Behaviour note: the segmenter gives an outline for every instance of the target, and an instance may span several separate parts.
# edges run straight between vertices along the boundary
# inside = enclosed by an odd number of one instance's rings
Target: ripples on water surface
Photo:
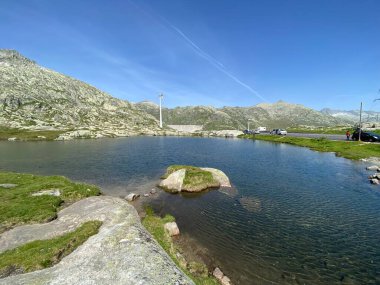
[[[58,174],[100,185],[107,194],[119,196],[136,189],[150,190],[169,164],[188,164],[218,168],[227,173],[235,187],[235,191],[226,189],[193,195],[173,195],[161,193],[158,199],[150,200],[156,210],[162,213],[172,213],[175,217],[184,236],[189,235],[208,251],[218,265],[238,284],[380,284],[380,189],[368,184],[363,164],[336,157],[332,154],[314,152],[304,148],[265,142],[234,139],[215,139],[160,137],[138,137],[121,139],[87,140],[64,142],[13,143],[5,142],[0,143],[0,169],[47,174]]]

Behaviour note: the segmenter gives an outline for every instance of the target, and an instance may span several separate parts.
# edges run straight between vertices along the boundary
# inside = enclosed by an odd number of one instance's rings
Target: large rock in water
[[[15,228],[0,235],[0,252],[17,247],[30,241],[48,239],[55,237],[74,230],[86,221],[98,220],[103,222],[98,234],[92,236],[69,255],[63,258],[59,263],[52,267],[33,272],[18,275],[14,275],[0,279],[0,285],[12,284],[17,285],[48,284],[52,285],[65,284],[76,284],[80,285],[95,284],[147,284],[156,285],[179,284],[194,284],[174,263],[168,255],[158,244],[140,223],[140,219],[135,209],[121,198],[101,196],[99,197],[91,197],[77,202],[59,212],[57,219],[49,223],[20,226]]]
[[[168,167],[167,171],[164,177],[165,179],[160,182],[159,186],[165,190],[169,192],[175,193],[183,191],[190,192],[199,192],[205,190],[209,188],[226,187],[231,187],[229,179],[225,173],[220,170],[213,168],[200,168],[192,166],[186,166],[176,165]]]

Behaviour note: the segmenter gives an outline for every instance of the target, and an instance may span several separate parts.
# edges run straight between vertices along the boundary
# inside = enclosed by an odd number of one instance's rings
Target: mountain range
[[[60,130],[64,131],[85,130],[90,137],[113,136],[124,136],[142,134],[157,134],[170,133],[169,125],[202,125],[204,130],[246,129],[248,120],[252,127],[264,126],[268,128],[280,128],[306,126],[326,126],[349,125],[358,122],[356,111],[341,111],[326,109],[317,111],[298,104],[292,104],[281,101],[273,104],[264,103],[249,107],[227,107],[217,108],[209,106],[192,106],[171,108],[163,108],[164,129],[159,129],[159,107],[154,103],[146,101],[138,103],[131,103],[125,100],[118,99],[88,84],[57,72],[40,66],[35,62],[23,56],[15,50],[0,49],[0,126],[11,128],[33,130]],[[380,114],[367,112],[368,117],[374,118]]]
[[[166,108],[162,110],[164,122],[169,125],[203,125],[203,130],[215,130],[238,129],[242,130],[246,128],[249,120],[251,128],[256,128],[260,126],[264,126],[268,128],[282,128],[306,126],[316,126],[320,127],[327,126],[344,126],[356,123],[356,120],[351,118],[343,118],[314,110],[298,104],[292,104],[281,101],[272,104],[264,103],[249,107],[228,107],[216,108],[209,106],[177,107],[172,109]],[[150,114],[158,119],[159,117],[159,106],[149,101],[136,103],[135,107]]]
[[[9,128],[20,128],[34,130],[65,130],[86,129],[99,135],[110,136],[120,135],[149,134],[160,132],[158,121],[152,116],[135,108],[132,104],[127,101],[115,98],[81,81],[40,66],[33,61],[26,58],[16,51],[12,50],[0,50],[0,126],[5,126]]]

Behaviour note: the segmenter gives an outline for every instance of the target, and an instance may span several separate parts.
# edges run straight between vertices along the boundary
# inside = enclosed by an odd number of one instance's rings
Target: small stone
[[[8,138],[8,141],[16,141],[17,138],[15,137],[10,137],[12,138]]]
[[[156,189],[153,188],[150,192],[151,194],[155,194],[157,192]]]
[[[128,201],[131,202],[135,200],[141,196],[139,194],[131,193],[129,194],[124,198]]]
[[[374,178],[370,180],[371,183],[377,185],[379,185],[380,183],[380,181],[378,179]]]
[[[42,139],[46,139],[46,137],[44,136],[39,135],[38,137],[37,135],[37,138]]]
[[[213,272],[213,276],[220,281],[221,281],[224,275],[222,271],[217,267],[216,267]]]
[[[231,282],[231,281],[227,276],[223,276],[223,278],[221,280],[221,284],[224,285],[232,285]]]
[[[170,223],[166,223],[164,226],[165,231],[170,235],[168,236],[175,236],[180,234],[179,228],[178,227],[176,223],[177,222],[168,222]]]
[[[366,167],[367,170],[376,171],[378,171],[380,168],[378,166],[374,165]]]
[[[4,184],[0,184],[0,187],[3,188],[13,188],[19,185],[16,184],[6,183]]]
[[[42,190],[35,193],[32,193],[32,196],[39,196],[46,195],[55,196],[57,197],[61,195],[60,190],[61,189],[50,189],[46,190]]]
[[[150,195],[149,193],[146,193],[142,196],[147,197],[151,196]]]

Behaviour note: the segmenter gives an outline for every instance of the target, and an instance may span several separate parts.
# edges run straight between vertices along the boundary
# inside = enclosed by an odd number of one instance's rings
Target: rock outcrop
[[[112,97],[96,88],[78,80],[40,66],[33,61],[26,58],[16,51],[0,49],[0,126],[30,130],[55,130],[64,132],[58,139],[63,140],[78,138],[89,138],[125,136],[143,134],[153,135],[162,133],[157,120],[152,116],[136,108],[129,102]]]
[[[62,259],[60,263],[52,267],[34,272],[10,276],[0,280],[0,285],[11,284],[17,285],[40,284],[149,284],[155,285],[180,284],[194,284],[183,272],[179,270],[172,260],[143,227],[135,209],[122,199],[113,197],[102,196],[87,198],[77,202],[61,211],[57,219],[49,223],[20,226],[0,235],[0,252],[11,249],[31,241],[39,239],[49,239],[74,230],[86,221],[98,220],[103,222],[98,234],[91,237],[73,252]]]
[[[206,189],[210,188],[227,187],[231,187],[229,179],[225,173],[220,170],[213,168],[200,168],[192,166],[181,166],[176,165],[168,167],[167,172],[163,177],[164,178],[159,184],[160,187],[169,192],[175,193],[183,191],[188,192],[199,192]]]

